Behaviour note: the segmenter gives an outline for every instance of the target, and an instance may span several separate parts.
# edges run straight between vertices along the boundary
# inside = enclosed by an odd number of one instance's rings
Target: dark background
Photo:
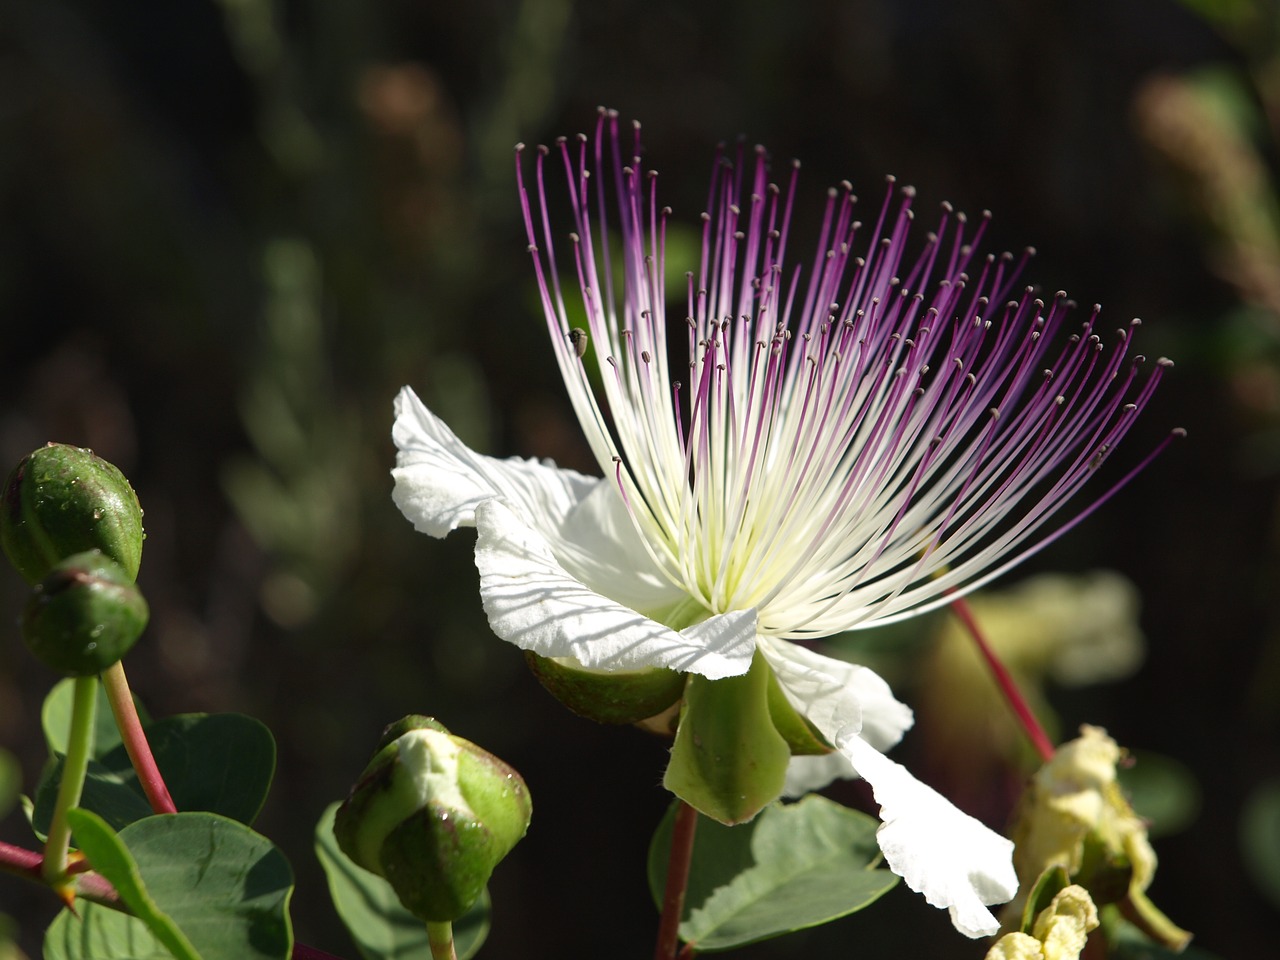
[[[569,715],[535,685],[514,649],[491,638],[480,610],[468,532],[438,543],[414,533],[389,500],[391,397],[407,382],[469,442],[495,453],[545,456],[591,470],[544,341],[514,196],[512,146],[591,129],[598,103],[644,122],[647,154],[679,219],[700,211],[714,143],[741,135],[802,161],[801,209],[842,178],[877,196],[885,173],[919,186],[921,211],[943,201],[996,212],[988,249],[1038,247],[1028,279],[1105,306],[1116,326],[1141,314],[1145,352],[1178,361],[1129,443],[1130,463],[1175,425],[1191,434],[1102,512],[1033,563],[1036,570],[1120,569],[1141,589],[1148,661],[1131,679],[1082,692],[1049,690],[1064,729],[1100,722],[1125,744],[1174,756],[1193,771],[1203,798],[1198,820],[1157,845],[1162,860],[1152,897],[1207,950],[1226,958],[1267,956],[1280,917],[1243,866],[1239,816],[1254,791],[1279,775],[1280,675],[1275,613],[1280,404],[1276,231],[1277,10],[1269,3],[1154,0],[822,0],[813,3],[541,0],[470,2],[14,2],[0,12],[0,456],[7,465],[49,438],[90,446],[126,471],[145,506],[148,536],[140,579],[154,618],[127,668],[153,714],[234,709],[263,718],[280,739],[280,774],[258,828],[282,845],[299,875],[293,910],[299,939],[352,957],[309,849],[311,824],[357,775],[382,726],[408,712],[432,713],[522,770],[535,796],[534,830],[494,879],[495,927],[485,957],[648,956],[656,919],[642,879],[646,841],[667,800],[659,786],[665,746],[631,729],[603,729]],[[982,955],[950,932],[946,916],[900,888],[873,909],[819,931],[740,951],[745,957]],[[0,644],[0,743],[20,757],[29,791],[40,766],[39,703],[56,677],[30,660],[12,628]],[[0,876],[0,900],[33,956],[54,904],[47,895]],[[1233,109],[1199,114],[1185,96],[1211,70],[1226,83]],[[14,575],[0,583],[0,622],[13,623],[25,591]],[[0,826],[4,839],[27,843],[18,812]]]

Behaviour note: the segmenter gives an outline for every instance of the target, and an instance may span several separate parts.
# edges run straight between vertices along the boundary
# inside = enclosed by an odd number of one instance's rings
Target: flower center
[[[1030,254],[980,257],[974,252],[989,218],[971,224],[947,204],[916,255],[907,257],[914,191],[889,185],[870,229],[855,217],[856,201],[848,184],[828,193],[815,251],[806,271],[786,261],[798,166],[793,165],[784,190],[770,182],[763,149],[749,163],[718,157],[703,223],[698,269],[688,274],[684,323],[668,322],[665,294],[665,236],[670,209],[658,207],[655,174],[640,174],[638,125],[631,160],[624,160],[616,115],[603,111],[594,141],[557,144],[568,185],[573,266],[588,329],[571,329],[555,257],[542,148],[535,167],[538,219],[520,177],[526,224],[551,337],[572,403],[601,467],[615,478],[637,530],[657,564],[705,612],[757,608],[762,631],[781,636],[812,636],[899,619],[985,581],[1063,531],[1025,543],[1097,469],[1147,402],[1167,361],[1143,382],[1124,359],[1136,320],[1108,353],[1094,331],[1097,307],[1073,337],[1057,337],[1073,305],[1061,291],[1047,305],[1029,288],[1009,295]],[[587,372],[591,345],[602,389],[598,397]],[[670,356],[686,354],[688,371],[673,377]]]

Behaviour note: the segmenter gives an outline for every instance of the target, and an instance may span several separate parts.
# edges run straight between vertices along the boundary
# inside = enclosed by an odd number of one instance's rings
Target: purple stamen
[[[1038,533],[1116,449],[1152,396],[1168,361],[1140,379],[1140,357],[1127,360],[1137,321],[1107,347],[1096,333],[1096,306],[1074,336],[1061,336],[1074,305],[1061,291],[1045,304],[1030,287],[1009,296],[1035,250],[989,257],[978,253],[991,214],[972,222],[945,203],[917,253],[909,252],[915,190],[889,179],[871,228],[855,217],[856,198],[847,182],[828,192],[806,281],[802,265],[786,263],[800,165],[792,163],[785,188],[770,182],[765,150],[717,151],[702,226],[701,257],[687,277],[688,389],[671,381],[665,291],[668,208],[659,205],[656,174],[642,172],[639,124],[624,151],[617,113],[601,110],[594,143],[557,141],[568,194],[571,257],[604,394],[596,398],[581,357],[586,345],[572,339],[556,255],[543,147],[537,152],[530,195],[518,161],[521,209],[552,344],[574,407],[603,470],[611,468],[638,533],[666,576],[713,612],[756,607],[764,632],[798,638],[886,622],[946,603],[1056,539],[1112,496],[1137,470],[1048,533]]]

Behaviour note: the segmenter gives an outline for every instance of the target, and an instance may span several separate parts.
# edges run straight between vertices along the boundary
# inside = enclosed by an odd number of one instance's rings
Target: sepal
[[[636,723],[658,715],[679,701],[685,686],[685,675],[666,668],[652,667],[619,671],[592,670],[567,657],[544,657],[531,651],[525,651],[525,659],[531,671],[542,686],[573,713],[601,723],[616,724]]]
[[[690,674],[684,697],[684,704],[663,786],[706,816],[728,825],[750,821],[761,809],[781,795],[791,754],[787,740],[776,730],[769,708],[769,686],[773,672],[758,652],[747,674],[715,680]]]

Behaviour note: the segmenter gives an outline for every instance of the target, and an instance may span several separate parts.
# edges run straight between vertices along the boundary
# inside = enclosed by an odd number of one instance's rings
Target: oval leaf
[[[82,849],[96,869],[114,884],[127,904],[178,958],[184,958],[165,937],[166,923],[173,926],[201,960],[284,960],[291,955],[293,937],[287,908],[293,885],[292,871],[283,855],[267,840],[240,823],[215,814],[197,812],[150,817],[131,824],[113,838],[103,822],[88,811],[75,811],[72,825]],[[122,887],[134,885],[152,906],[145,914]]]
[[[276,755],[274,739],[265,725],[251,716],[229,714],[189,714],[170,717],[149,724],[145,730],[156,762],[178,810],[216,813],[247,825],[253,823],[265,800],[274,774]],[[125,748],[121,745],[102,758],[103,765],[117,771],[141,793]]]
[[[70,725],[74,680],[66,678],[57,683],[46,697],[42,707],[41,722],[50,756],[65,754],[67,737]],[[120,745],[121,739],[104,686],[98,685],[91,756],[97,760]],[[149,721],[148,715],[135,697],[135,705],[142,723],[146,725]]]
[[[179,960],[201,960],[193,945],[148,894],[137,866],[121,839],[99,816],[87,810],[75,809],[68,811],[68,819],[77,837],[79,847],[100,874],[111,882],[121,899],[154,936]]]
[[[425,925],[402,906],[395,892],[386,881],[352,862],[339,848],[332,832],[336,802],[326,809],[316,828],[316,852],[327,878],[332,899],[336,909],[366,960],[432,960]],[[474,906],[453,924],[457,960],[468,960],[477,953],[487,936],[489,928],[490,899],[486,890]]]
[[[152,815],[153,811],[132,774],[132,770],[127,774],[106,767],[99,761],[90,759],[80,801],[80,808],[97,813],[112,830],[118,830],[137,820]],[[63,770],[64,758],[58,757],[57,761],[45,771],[37,790],[30,820],[33,830],[43,840],[47,835]]]
[[[0,749],[0,818],[6,816],[16,803],[21,789],[21,768],[15,757],[6,750]]]
[[[47,930],[43,944],[43,960],[172,960],[173,956],[139,919],[92,902],[82,901],[77,903],[78,916],[67,908],[61,911]]]
[[[216,813],[251,825],[266,798],[275,770],[275,743],[269,731],[260,721],[238,714],[191,714],[171,717],[152,723],[145,730],[156,761],[178,810]],[[90,763],[80,807],[97,813],[116,831],[153,813],[137,778],[126,750],[118,741],[115,746]],[[31,826],[42,838],[46,836],[61,776],[62,758],[48,768],[37,789]]]
[[[751,823],[729,828],[707,818],[699,817],[680,937],[701,952],[725,950],[825,923],[864,908],[893,887],[899,879],[886,869],[875,869],[881,855],[875,838],[879,821],[813,794],[795,804],[769,806]],[[656,902],[661,903],[674,813],[674,804],[656,832],[649,855],[649,883]]]

